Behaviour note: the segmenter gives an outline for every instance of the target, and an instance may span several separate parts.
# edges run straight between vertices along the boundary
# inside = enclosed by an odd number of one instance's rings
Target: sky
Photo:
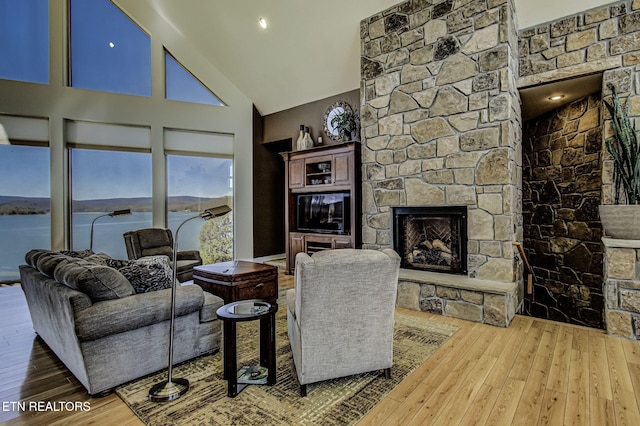
[[[0,4],[0,55],[4,59],[0,61],[0,78],[28,81],[45,84],[49,82],[48,61],[48,28],[48,0],[24,0],[16,1],[2,0]]]
[[[0,195],[39,197],[50,197],[50,169],[49,150],[46,148],[38,147],[3,145],[0,145]]]
[[[71,26],[71,86],[82,88],[143,96],[151,96],[151,38],[108,0],[70,0]],[[49,45],[48,34],[48,0],[0,0],[0,74],[0,78],[48,84]],[[73,149],[71,159],[72,192],[74,200],[151,196],[151,155],[142,153]],[[0,145],[0,195],[39,197],[50,197],[50,165],[49,150],[45,148]],[[231,194],[230,184],[231,160],[199,157],[167,156],[168,196],[185,195],[204,197],[217,197]],[[166,98],[171,99],[217,105],[223,104],[175,59],[166,53]]]

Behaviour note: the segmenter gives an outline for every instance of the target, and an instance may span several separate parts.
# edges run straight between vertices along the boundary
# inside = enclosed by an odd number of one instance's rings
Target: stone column
[[[603,291],[605,295],[605,317],[607,333],[613,335],[640,341],[640,240],[626,240],[607,238],[602,238],[605,248],[605,278]]]
[[[468,268],[470,275],[489,280],[515,282],[520,276],[514,257],[512,241],[522,241],[521,196],[521,128],[519,96],[516,87],[518,59],[518,41],[512,0],[491,0],[476,2],[447,0],[434,5],[428,0],[414,0],[401,3],[361,22],[362,52],[361,67],[362,87],[363,246],[369,248],[389,247],[391,243],[389,212],[391,206],[428,206],[467,205],[469,213]]]

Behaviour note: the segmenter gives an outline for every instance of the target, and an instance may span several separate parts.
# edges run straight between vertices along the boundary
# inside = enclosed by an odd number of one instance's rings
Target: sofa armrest
[[[181,251],[177,253],[177,260],[197,260],[201,262],[202,262],[201,255],[200,257],[200,252],[197,250],[187,250],[185,251]]]
[[[88,341],[169,320],[171,312],[171,289],[138,294],[123,298],[94,303],[92,306],[82,311],[77,315],[75,323],[76,333],[80,341]],[[200,310],[204,303],[204,295],[202,289],[197,286],[186,286],[176,288],[176,318]]]

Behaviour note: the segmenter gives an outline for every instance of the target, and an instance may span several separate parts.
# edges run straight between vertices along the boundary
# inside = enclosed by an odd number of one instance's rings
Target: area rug
[[[424,318],[396,313],[394,340],[394,362],[391,379],[385,379],[383,373],[368,373],[307,385],[308,396],[301,399],[287,334],[286,308],[282,305],[276,316],[277,372],[277,382],[275,386],[257,385],[248,386],[235,398],[228,398],[226,382],[222,377],[222,357],[220,352],[173,367],[173,376],[189,379],[191,387],[187,394],[175,401],[167,403],[152,403],[147,400],[149,389],[153,384],[166,379],[166,372],[146,377],[118,388],[116,392],[145,424],[150,425],[344,425],[354,424],[385,397],[391,390],[420,365],[457,331],[458,327]],[[258,364],[258,321],[238,324],[238,366]]]

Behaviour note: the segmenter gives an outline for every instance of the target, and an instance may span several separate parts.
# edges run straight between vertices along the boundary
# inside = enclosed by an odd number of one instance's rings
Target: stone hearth
[[[447,316],[504,327],[508,326],[515,314],[518,307],[517,284],[494,281],[481,280],[459,275],[401,269],[398,286],[398,306],[403,308],[434,313]]]

